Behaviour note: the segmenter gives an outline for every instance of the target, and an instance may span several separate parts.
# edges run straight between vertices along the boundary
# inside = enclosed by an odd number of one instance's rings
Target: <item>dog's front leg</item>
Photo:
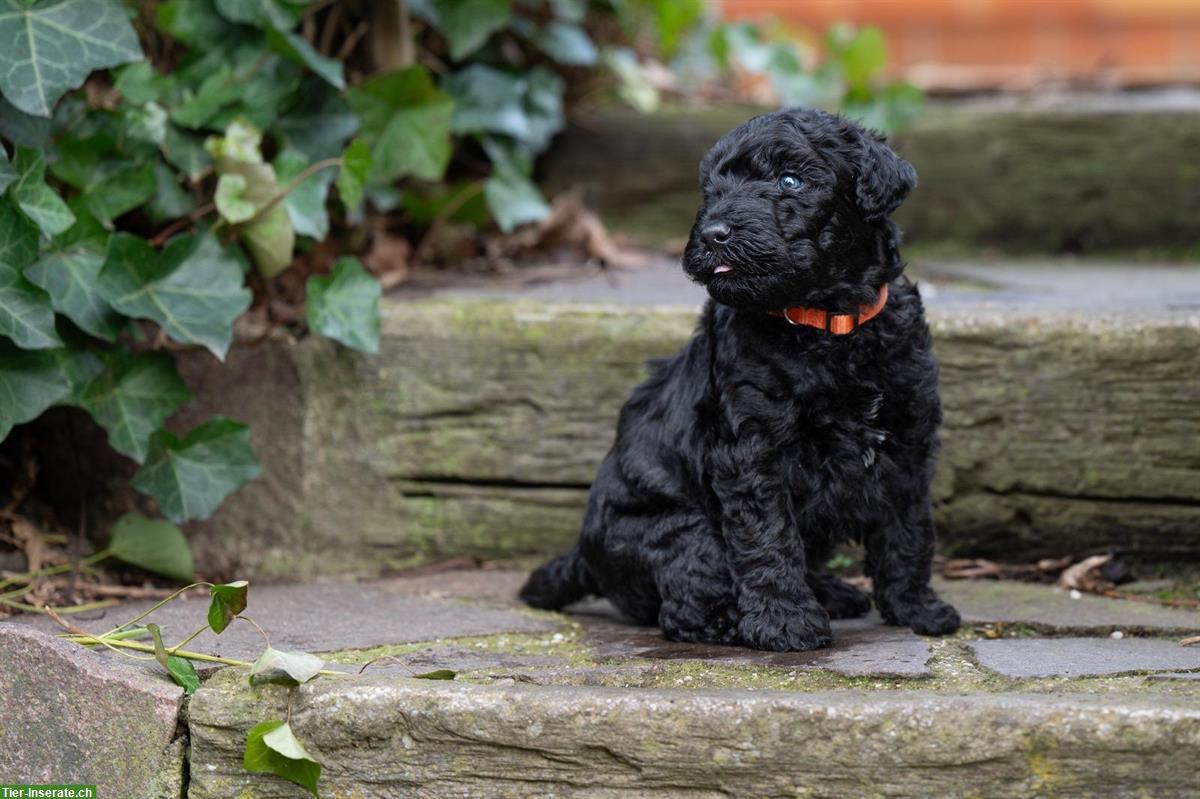
[[[908,502],[896,503],[894,515],[866,536],[866,572],[873,580],[876,605],[886,623],[910,627],[916,633],[926,635],[944,635],[956,631],[960,625],[960,616],[953,607],[939,598],[930,585],[935,539],[932,511],[928,498],[910,498]]]
[[[805,548],[793,525],[787,505],[790,493],[781,477],[781,469],[763,461],[762,450],[752,442],[742,442],[737,445],[719,448],[713,453],[713,488],[721,506],[722,533],[734,578],[739,616],[738,631],[742,644],[759,649],[779,651],[803,651],[828,645],[832,638],[828,613],[820,604],[806,581]]]

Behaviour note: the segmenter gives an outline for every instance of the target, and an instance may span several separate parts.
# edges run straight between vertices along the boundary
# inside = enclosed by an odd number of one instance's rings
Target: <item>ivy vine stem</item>
[[[212,588],[214,584],[207,582],[196,582],[179,589],[166,597],[148,609],[132,619],[99,636],[105,638],[124,629],[132,626],[148,616],[158,609],[182,594],[195,588],[201,587]],[[153,651],[152,647],[149,651]]]
[[[331,157],[311,164],[292,179],[288,184],[269,200],[241,225],[248,226],[259,220],[299,187],[303,182],[316,173],[324,169],[341,166],[343,161],[342,157]]]

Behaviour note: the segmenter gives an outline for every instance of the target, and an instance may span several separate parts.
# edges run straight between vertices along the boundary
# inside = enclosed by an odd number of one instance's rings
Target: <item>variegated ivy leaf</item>
[[[268,279],[283,271],[291,262],[294,249],[296,232],[284,202],[274,202],[282,190],[273,165],[264,163],[261,151],[261,132],[246,120],[235,120],[227,128],[224,136],[207,139],[206,147],[215,159],[216,170],[222,177],[235,176],[241,181],[227,181],[223,199],[228,212],[232,212],[242,225],[238,230],[260,273]],[[245,206],[241,203],[248,203],[254,207],[254,214],[244,216]]]

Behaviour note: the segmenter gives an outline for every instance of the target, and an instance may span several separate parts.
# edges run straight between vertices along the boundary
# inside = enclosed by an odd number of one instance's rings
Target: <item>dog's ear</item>
[[[885,218],[898,208],[917,183],[917,175],[915,169],[888,146],[885,139],[869,131],[864,131],[860,134],[861,144],[856,191],[859,206],[866,221],[871,222]]]

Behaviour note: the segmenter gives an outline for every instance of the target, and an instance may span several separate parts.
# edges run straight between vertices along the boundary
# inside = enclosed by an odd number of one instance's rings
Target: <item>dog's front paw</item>
[[[744,616],[739,623],[739,634],[743,644],[756,649],[774,651],[806,651],[827,646],[833,641],[828,614],[820,606],[810,609],[786,608],[767,608]]]
[[[954,607],[938,598],[932,590],[927,590],[914,599],[895,599],[882,601],[876,597],[883,617],[886,623],[910,627],[916,634],[937,636],[946,635],[957,631],[961,624],[961,617]]]

